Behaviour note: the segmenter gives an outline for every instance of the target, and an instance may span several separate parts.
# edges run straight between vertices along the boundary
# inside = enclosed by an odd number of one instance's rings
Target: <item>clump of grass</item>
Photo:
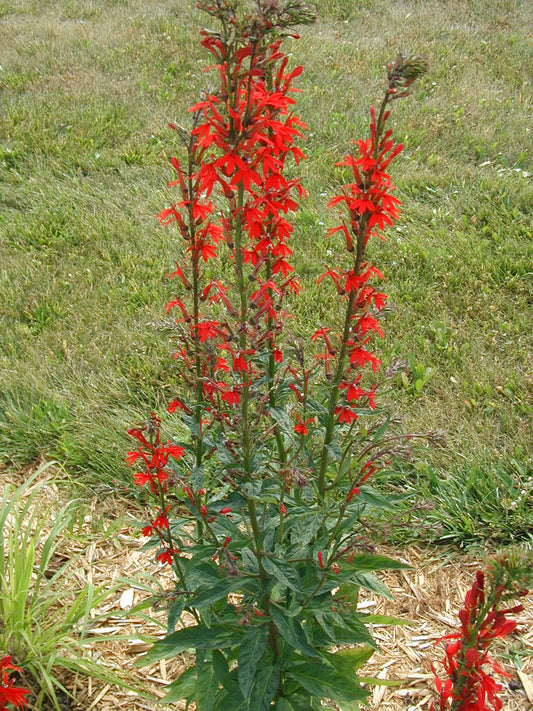
[[[533,459],[524,465],[514,461],[496,466],[464,466],[459,469],[453,469],[446,477],[439,477],[431,470],[429,490],[436,505],[428,514],[428,521],[439,528],[437,542],[452,542],[462,547],[484,544],[488,542],[492,545],[508,545],[522,541],[533,541]]]
[[[495,463],[452,465],[444,473],[421,459],[413,465],[399,464],[393,471],[381,476],[378,486],[386,491],[393,491],[396,498],[394,520],[384,514],[375,523],[382,535],[397,543],[451,543],[461,548],[494,547],[533,541],[533,460],[522,462],[513,459],[504,463]]]
[[[105,616],[96,612],[117,589],[118,585],[80,583],[75,569],[80,554],[64,555],[69,543],[75,550],[84,538],[76,533],[76,519],[80,516],[81,502],[73,499],[60,507],[46,495],[47,489],[53,482],[48,465],[39,467],[20,487],[5,486],[0,502],[0,653],[10,655],[23,672],[25,682],[31,689],[31,701],[37,709],[44,707],[45,702],[58,711],[62,708],[62,695],[71,696],[64,684],[65,674],[72,673],[93,677],[105,682],[132,689],[131,684],[105,665],[94,662],[84,646],[88,631],[95,622],[101,622]],[[98,635],[98,630],[92,640],[108,642],[110,637]]]

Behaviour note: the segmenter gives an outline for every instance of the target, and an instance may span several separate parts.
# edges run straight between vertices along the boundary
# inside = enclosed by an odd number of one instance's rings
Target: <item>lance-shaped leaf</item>
[[[240,646],[238,657],[238,673],[239,685],[244,699],[248,698],[253,683],[257,668],[258,663],[267,645],[267,625],[259,627],[250,627],[245,634]]]
[[[310,657],[321,658],[321,655],[308,643],[303,629],[299,622],[294,618],[290,617],[275,605],[271,603],[270,612],[273,620],[280,634],[287,643],[305,655]]]
[[[226,626],[214,626],[210,628],[199,626],[184,628],[158,641],[154,645],[135,665],[144,666],[160,660],[175,656],[188,649],[195,649],[210,650],[227,648],[238,644],[242,635],[241,630]]]
[[[271,707],[271,703],[276,693],[279,683],[279,667],[271,664],[267,664],[260,667],[255,677],[249,698],[247,700],[246,711],[269,711]]]
[[[215,703],[216,693],[218,686],[218,682],[215,674],[214,665],[209,661],[203,663],[198,674],[196,693],[196,701],[197,711],[213,711]]]
[[[184,672],[176,681],[172,682],[168,688],[168,692],[164,698],[164,703],[173,703],[185,699],[189,700],[193,698],[196,692],[197,676],[197,672],[196,667],[191,667]]]
[[[289,565],[272,559],[268,557],[263,557],[262,562],[264,569],[286,587],[298,591],[300,590],[300,586],[298,578],[293,568]]]
[[[308,661],[289,670],[287,674],[301,685],[308,693],[321,698],[329,698],[340,704],[344,702],[356,702],[364,699],[369,694],[360,685],[355,673],[348,673],[342,670],[333,668],[325,663],[317,661]]]
[[[384,583],[378,578],[370,572],[356,572],[345,574],[345,579],[348,578],[349,582],[366,589],[388,599],[392,599],[392,595]]]
[[[236,590],[242,586],[244,581],[241,577],[231,576],[233,577],[222,578],[213,586],[203,590],[203,591],[192,599],[195,607],[200,609],[215,603],[219,600],[227,598],[228,594]]]
[[[363,645],[358,647],[342,649],[335,653],[335,655],[331,655],[342,661],[342,663],[349,665],[353,671],[356,671],[364,665],[372,656],[376,650],[369,645]]]
[[[367,554],[355,555],[350,561],[343,560],[340,567],[344,570],[364,571],[409,569],[411,566],[405,564],[400,561],[381,555]]]

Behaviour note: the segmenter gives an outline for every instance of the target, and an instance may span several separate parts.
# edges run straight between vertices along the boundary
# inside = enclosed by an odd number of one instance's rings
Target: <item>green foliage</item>
[[[487,541],[494,545],[508,545],[518,541],[533,541],[533,460],[524,466],[515,461],[506,466],[464,467],[452,470],[444,479],[431,473],[430,490],[436,507],[428,513],[428,522],[439,528],[438,541],[452,541],[462,546],[478,545]]]
[[[533,466],[531,458],[524,464],[514,459],[506,464],[487,461],[481,465],[450,466],[446,474],[442,474],[428,463],[420,460],[414,464],[399,466],[380,481],[378,486],[400,492],[397,496],[393,515],[384,511],[373,519],[373,527],[379,531],[378,535],[399,544],[407,544],[413,542],[452,543],[463,548],[481,548],[509,545],[515,542],[533,540]]]
[[[79,501],[73,500],[61,508],[42,499],[50,479],[46,477],[47,465],[39,468],[19,489],[5,485],[0,506],[0,652],[11,655],[16,663],[21,668],[39,706],[46,697],[58,711],[61,707],[59,692],[70,694],[61,682],[65,672],[74,672],[124,686],[129,684],[107,667],[92,661],[83,645],[87,633],[95,619],[95,611],[116,589],[108,584],[98,587],[91,583],[80,585],[76,577],[76,554],[66,560],[57,553],[60,546],[76,537],[74,530],[76,517],[79,513]],[[91,641],[106,640],[95,635]]]

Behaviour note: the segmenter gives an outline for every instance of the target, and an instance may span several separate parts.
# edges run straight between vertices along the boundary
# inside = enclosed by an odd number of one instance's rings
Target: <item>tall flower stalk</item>
[[[296,37],[294,26],[314,19],[300,0],[256,0],[249,13],[233,0],[202,0],[198,6],[218,22],[216,31],[202,31],[202,44],[211,56],[218,89],[204,93],[192,108],[192,131],[173,124],[183,146],[185,159],[172,158],[178,200],[158,216],[162,224],[175,224],[184,242],[173,276],[178,287],[166,310],[175,315],[176,360],[181,386],[168,407],[190,429],[190,436],[179,442],[162,438],[160,420],[154,413],[145,424],[129,431],[139,444],[126,458],[139,469],[133,479],[150,492],[155,508],[145,529],[160,561],[173,567],[177,579],[169,610],[169,636],[154,645],[144,661],[153,661],[195,648],[195,662],[171,687],[167,700],[194,699],[199,711],[218,709],[317,709],[326,697],[345,707],[366,697],[349,658],[334,649],[340,644],[376,646],[365,624],[370,618],[355,611],[359,587],[385,591],[373,571],[402,564],[368,552],[357,523],[377,498],[365,490],[365,483],[383,459],[392,455],[402,438],[386,437],[382,420],[359,427],[359,419],[371,420],[377,387],[367,383],[365,365],[376,371],[380,363],[367,344],[372,333],[382,334],[377,315],[386,298],[372,282],[381,274],[366,258],[367,241],[397,219],[397,204],[386,168],[400,150],[385,127],[389,106],[424,69],[422,61],[401,58],[390,67],[387,92],[376,116],[372,111],[369,140],[356,142],[357,150],[343,161],[354,178],[329,205],[343,207],[347,216],[329,234],[343,234],[349,265],[327,268],[345,312],[343,329],[319,328],[312,339],[325,342],[325,350],[309,365],[309,348],[291,345],[284,331],[288,296],[300,292],[292,261],[290,217],[306,194],[294,170],[304,156],[298,145],[307,128],[294,112],[297,79],[303,68],[291,68],[282,48],[286,36]],[[174,630],[184,609],[194,616],[195,626]]]

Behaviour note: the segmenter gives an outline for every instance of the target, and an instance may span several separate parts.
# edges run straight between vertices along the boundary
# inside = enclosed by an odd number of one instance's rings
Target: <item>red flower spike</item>
[[[484,571],[478,571],[474,583],[466,595],[464,608],[459,612],[461,631],[444,637],[455,641],[446,645],[444,659],[442,663],[447,677],[444,681],[439,678],[434,668],[435,683],[439,698],[439,710],[446,711],[452,706],[459,711],[488,711],[492,709],[498,711],[502,708],[502,702],[498,695],[502,688],[485,670],[488,665],[496,672],[504,676],[510,676],[488,655],[488,648],[493,639],[506,636],[516,629],[516,621],[506,619],[506,615],[517,610],[518,606],[505,610],[498,610],[497,607],[502,597],[507,591],[506,586],[501,585],[486,593]],[[486,595],[491,595],[490,599],[492,606],[487,610]],[[435,701],[430,708],[436,711]]]
[[[358,486],[354,486],[350,491],[347,497],[346,502],[349,503],[356,494],[357,496],[360,492],[360,488]]]

